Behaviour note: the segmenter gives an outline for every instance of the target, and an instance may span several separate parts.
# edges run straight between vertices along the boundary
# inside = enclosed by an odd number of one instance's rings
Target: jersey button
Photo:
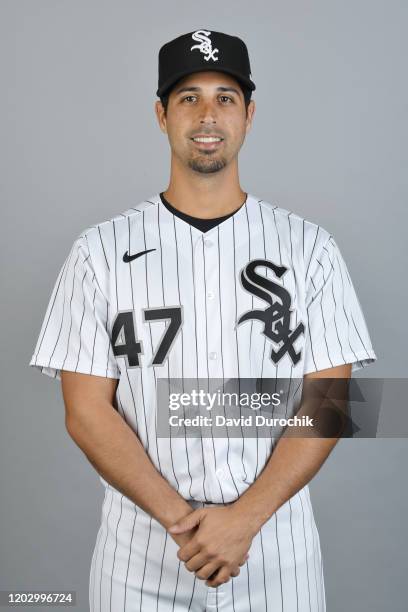
[[[213,360],[217,359],[217,353],[215,352],[211,352],[209,353],[209,357],[212,361]]]
[[[217,477],[222,478],[223,478],[225,474],[223,469],[222,468],[218,468],[216,471],[216,473]]]
[[[209,239],[205,239],[204,242],[204,243],[207,248],[212,246],[213,245],[213,241]]]
[[[210,300],[214,298],[214,294],[215,295],[213,291],[208,291],[207,294],[208,299],[210,299]]]

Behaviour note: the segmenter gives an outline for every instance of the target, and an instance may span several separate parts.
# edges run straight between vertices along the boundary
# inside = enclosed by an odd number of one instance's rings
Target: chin
[[[195,159],[189,161],[188,166],[193,170],[201,174],[210,174],[218,172],[225,168],[227,164],[224,159],[204,160],[199,160]]]

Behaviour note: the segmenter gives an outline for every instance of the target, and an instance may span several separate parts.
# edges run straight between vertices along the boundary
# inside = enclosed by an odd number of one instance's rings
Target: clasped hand
[[[206,580],[206,584],[213,587],[218,586],[226,582],[233,576],[237,576],[240,572],[239,567],[243,565],[248,557],[248,551],[251,545],[254,534],[250,528],[249,521],[244,519],[232,506],[224,506],[215,508],[203,507],[193,511],[168,529],[171,535],[183,534],[190,531],[192,535],[188,541],[181,544],[177,554],[178,558],[185,563],[185,567],[196,575],[200,580]]]

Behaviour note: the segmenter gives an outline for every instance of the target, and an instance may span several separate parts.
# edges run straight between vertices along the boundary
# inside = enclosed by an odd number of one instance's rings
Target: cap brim
[[[226,73],[232,76],[245,87],[253,92],[256,88],[256,87],[252,80],[248,79],[244,77],[240,74],[234,71],[229,69],[213,67],[196,68],[183,71],[175,74],[169,79],[157,90],[156,95],[161,98],[177,81],[184,77],[197,72],[213,71]]]

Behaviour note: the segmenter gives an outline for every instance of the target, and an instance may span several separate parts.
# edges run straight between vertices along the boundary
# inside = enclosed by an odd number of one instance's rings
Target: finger
[[[209,557],[205,554],[203,552],[199,552],[199,553],[195,555],[185,563],[186,569],[192,572],[196,572],[206,565],[211,561]]]
[[[212,582],[217,580],[220,576],[222,569],[225,573],[225,576],[228,572],[228,577],[235,577],[239,575],[240,571],[239,567],[236,567],[230,570],[229,570],[224,566],[223,568],[219,568],[215,573],[208,578],[209,579],[207,580]]]
[[[217,572],[215,576],[210,576],[206,583],[207,586],[216,587],[226,583],[230,580],[231,576],[230,571],[224,566]]]
[[[195,573],[196,577],[200,579],[201,580],[206,580],[210,578],[219,568],[220,566],[215,563],[208,563],[202,567],[197,571]]]
[[[177,556],[182,562],[187,562],[200,552],[201,546],[196,539],[194,535],[187,543],[180,547],[177,552]]]
[[[203,517],[204,513],[202,508],[198,508],[176,523],[167,529],[171,535],[172,534],[182,533],[191,529],[199,524]]]

